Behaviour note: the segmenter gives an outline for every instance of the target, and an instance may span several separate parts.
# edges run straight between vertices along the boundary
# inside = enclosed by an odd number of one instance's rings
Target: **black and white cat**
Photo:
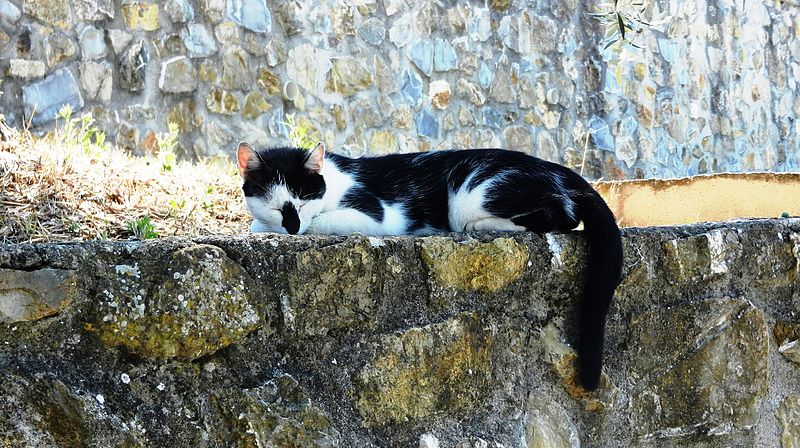
[[[354,159],[326,152],[321,142],[311,151],[294,148],[279,148],[257,151],[247,143],[240,143],[237,152],[246,203],[254,218],[251,230],[257,232],[336,234],[362,233],[368,235],[422,235],[441,232],[484,231],[525,231],[542,232],[574,230],[582,221],[589,246],[586,280],[580,313],[579,374],[582,385],[591,390],[597,388],[601,372],[605,317],[621,274],[622,254],[620,232],[611,211],[597,192],[579,175],[565,167],[517,152],[495,149],[440,151]]]

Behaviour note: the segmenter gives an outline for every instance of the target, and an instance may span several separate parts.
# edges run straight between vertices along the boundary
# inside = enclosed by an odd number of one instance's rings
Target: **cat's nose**
[[[296,209],[292,203],[288,201],[286,201],[283,206],[282,211],[283,218],[282,225],[286,230],[290,234],[298,234],[300,226],[300,222],[298,214]]]

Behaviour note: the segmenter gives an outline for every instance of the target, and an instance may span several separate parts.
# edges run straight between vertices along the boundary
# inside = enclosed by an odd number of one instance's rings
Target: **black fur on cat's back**
[[[379,157],[368,157],[353,159],[331,154],[327,156],[343,170],[353,174],[360,186],[345,198],[345,205],[370,215],[377,220],[381,220],[383,212],[380,202],[404,203],[411,223],[409,230],[413,231],[426,227],[443,232],[464,230],[450,228],[447,215],[450,192],[459,190],[472,174],[468,188],[472,188],[502,171],[508,173],[507,178],[495,187],[485,206],[488,211],[500,217],[510,217],[525,209],[539,209],[553,225],[522,220],[540,232],[555,230],[569,231],[579,224],[559,212],[557,203],[561,195],[554,187],[552,173],[556,170],[564,170],[561,166],[517,152],[494,149],[475,149],[460,151],[443,151],[407,154],[395,154]]]

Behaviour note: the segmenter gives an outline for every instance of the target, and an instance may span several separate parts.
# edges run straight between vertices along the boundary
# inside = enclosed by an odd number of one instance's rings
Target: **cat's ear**
[[[241,142],[238,146],[237,153],[237,157],[239,170],[242,177],[245,177],[248,172],[258,169],[263,164],[255,149],[249,144],[245,142]]]
[[[310,151],[306,158],[304,162],[304,167],[308,170],[313,173],[319,174],[323,166],[324,157],[325,153],[325,146],[321,141]]]

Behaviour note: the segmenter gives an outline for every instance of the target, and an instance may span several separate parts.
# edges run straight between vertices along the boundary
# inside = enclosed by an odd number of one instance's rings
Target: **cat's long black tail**
[[[584,180],[580,178],[581,191],[574,194],[573,199],[577,203],[578,214],[584,225],[584,231],[589,247],[583,297],[580,305],[578,354],[579,358],[579,378],[584,389],[593,390],[598,387],[602,368],[604,339],[606,316],[615,290],[620,281],[623,258],[622,250],[621,235],[613,214],[601,196]]]

